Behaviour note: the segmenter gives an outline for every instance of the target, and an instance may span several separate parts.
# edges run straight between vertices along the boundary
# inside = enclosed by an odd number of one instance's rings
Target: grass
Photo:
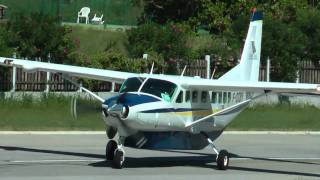
[[[100,108],[101,104],[93,100],[78,99],[77,107],[78,117],[76,120],[71,114],[71,107],[72,97],[68,97],[61,95],[51,95],[47,96],[43,95],[40,99],[36,99],[29,95],[25,95],[20,99],[13,98],[3,99],[2,97],[0,104],[0,130],[16,130],[20,131],[25,130],[105,130],[105,125],[101,118]]]
[[[101,29],[93,28],[82,26],[72,26],[72,30],[71,37],[77,42],[78,42],[79,51],[85,54],[94,54],[98,52],[100,52],[112,47],[113,48],[117,49],[122,53],[126,55],[128,53],[126,49],[126,45],[127,41],[126,33],[121,31],[114,31],[106,29]]]
[[[77,98],[77,107],[78,117],[76,120],[71,114],[71,103],[73,97],[69,97],[61,95],[55,95],[51,94],[47,95],[43,94],[40,98],[35,98],[29,95],[23,95],[20,99],[14,98],[9,98],[5,99],[0,97],[0,130],[12,130],[16,131],[31,130],[105,130],[105,125],[101,118],[101,105],[98,101]],[[240,114],[230,125],[227,130],[281,130],[288,131],[297,130],[302,131],[307,130],[316,131],[320,131],[320,109],[312,106],[286,105],[257,105],[257,106],[249,108]]]
[[[284,130],[286,131],[303,130],[320,131],[320,109],[313,106],[305,105],[290,105],[284,104],[282,105],[257,105],[259,106],[249,108],[243,112],[232,122],[228,128],[228,130]]]
[[[137,23],[137,19],[143,11],[143,7],[139,6],[134,6],[131,1],[125,0],[90,0],[52,0],[0,0],[0,5],[1,3],[9,7],[6,12],[6,16],[9,17],[16,12],[29,13],[40,12],[56,16],[59,15],[64,22],[76,22],[77,18],[77,14],[82,7],[90,7],[91,10],[88,18],[92,19],[95,13],[99,16],[103,13],[105,23],[112,24],[117,24],[126,25],[124,24],[134,25]]]

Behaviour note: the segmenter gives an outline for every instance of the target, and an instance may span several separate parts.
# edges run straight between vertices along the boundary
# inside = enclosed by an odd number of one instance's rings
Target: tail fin
[[[242,54],[240,63],[221,77],[220,76],[219,80],[238,81],[258,81],[259,76],[260,62],[261,45],[262,31],[262,22],[263,16],[262,12],[258,11],[254,11],[252,16],[249,28],[244,47]]]

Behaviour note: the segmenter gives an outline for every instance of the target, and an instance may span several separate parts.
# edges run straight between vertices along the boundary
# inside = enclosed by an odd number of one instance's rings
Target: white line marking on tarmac
[[[101,160],[105,160],[103,159],[77,159],[71,160],[73,159],[64,160],[60,159],[56,160],[50,159],[52,160],[11,160],[5,161],[3,162],[12,163],[51,163],[68,162],[95,162]]]
[[[266,135],[270,134],[279,135],[320,135],[320,131],[224,131],[223,134],[227,134],[244,135]]]
[[[26,135],[30,134],[31,135],[87,135],[85,134],[91,135],[95,135],[106,134],[106,132],[104,131],[0,131],[0,135]]]
[[[66,162],[64,163],[73,162],[92,162],[103,161],[106,159],[64,159],[66,160],[61,159],[53,160],[55,159],[51,159],[47,160],[11,160],[3,161],[1,162],[10,163],[49,163],[57,163]],[[234,157],[229,159],[240,161],[243,160],[320,160],[320,156],[318,159],[318,157],[312,158],[314,157],[302,157],[304,158],[298,157],[291,157],[287,158],[281,157],[266,157],[252,158],[248,158],[244,157],[244,158],[239,157],[241,158]]]
[[[0,131],[0,135],[48,135],[103,135],[107,132],[103,131]],[[270,134],[279,135],[320,135],[320,131],[224,131],[223,134],[229,134],[234,135],[232,134],[239,135],[266,135]]]
[[[318,157],[312,158],[314,157],[287,157],[289,158],[281,157],[259,157],[255,158],[245,157],[231,157],[231,159],[236,160],[265,160],[263,159],[268,160],[320,160],[320,156],[318,159]]]

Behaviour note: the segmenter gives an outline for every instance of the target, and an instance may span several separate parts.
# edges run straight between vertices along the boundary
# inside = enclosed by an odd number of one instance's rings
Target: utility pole
[[[207,71],[206,75],[207,79],[210,79],[210,63],[211,65],[210,60],[210,55],[206,55],[205,58],[205,59],[207,63],[207,66],[206,73]]]
[[[17,67],[13,66],[12,71],[12,88],[10,92],[15,92],[16,88],[16,73],[17,75],[16,70],[16,68]],[[13,56],[14,59],[16,59],[16,53],[14,53]]]
[[[270,82],[270,59],[268,56],[267,63],[267,68],[266,66],[267,70],[266,68],[267,72],[266,75],[267,73],[267,82]]]

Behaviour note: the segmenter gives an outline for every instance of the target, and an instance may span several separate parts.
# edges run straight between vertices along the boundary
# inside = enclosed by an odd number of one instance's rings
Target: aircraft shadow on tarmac
[[[159,150],[162,151],[180,153],[185,153],[189,154],[188,156],[166,157],[141,157],[137,158],[133,157],[126,157],[126,162],[125,167],[128,168],[158,167],[163,167],[186,166],[193,166],[206,168],[217,169],[216,165],[211,164],[215,161],[215,155],[211,154],[203,153],[188,152],[175,150]],[[8,151],[20,151],[41,153],[54,154],[71,156],[91,158],[95,158],[104,159],[106,155],[97,154],[83,153],[75,152],[71,152],[52,150],[29,148],[13,146],[0,146],[0,149]],[[258,172],[274,174],[294,175],[301,176],[316,177],[320,177],[320,174],[297,172],[274,170],[263,169],[244,167],[239,167],[230,165],[229,168],[231,170],[239,171]],[[231,157],[244,158],[249,158],[253,160],[268,161],[273,161],[281,163],[294,163],[303,164],[320,165],[320,163],[316,163],[297,161],[289,160],[267,159],[268,158],[255,157],[241,156],[231,153]],[[87,165],[94,167],[112,167],[111,162],[109,161],[98,161]],[[190,154],[194,154],[194,156],[190,156]]]

